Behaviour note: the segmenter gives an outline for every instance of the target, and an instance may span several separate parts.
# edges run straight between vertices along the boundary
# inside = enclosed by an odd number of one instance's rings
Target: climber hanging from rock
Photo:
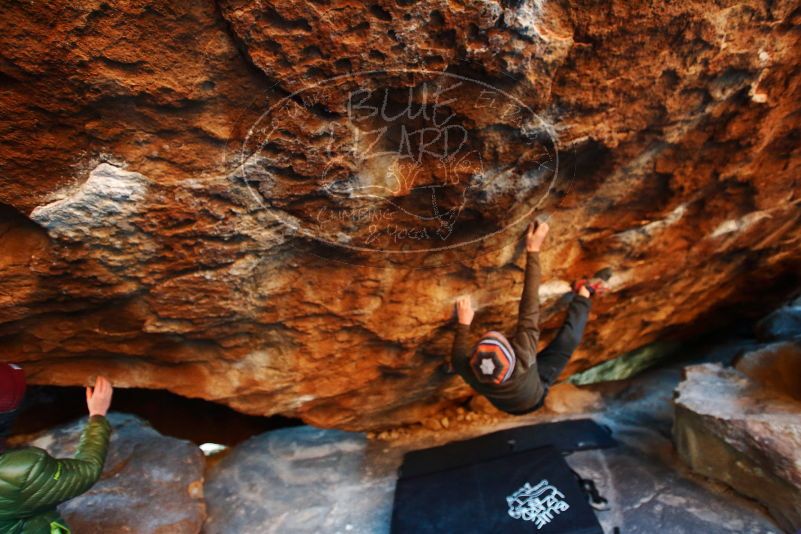
[[[510,341],[501,332],[487,331],[471,351],[468,339],[470,325],[475,314],[469,296],[462,296],[456,300],[457,327],[453,345],[451,366],[474,390],[483,395],[497,408],[510,414],[521,415],[535,411],[542,406],[549,388],[561,373],[580,341],[589,315],[591,296],[603,289],[603,281],[599,278],[577,281],[565,321],[554,340],[538,355],[537,346],[539,338],[539,298],[540,272],[539,253],[549,229],[547,222],[529,224],[526,240],[526,267],[524,285],[515,333]]]
[[[111,428],[105,416],[110,406],[112,394],[112,387],[109,381],[101,376],[97,378],[94,389],[87,388],[86,397],[90,418],[82,434],[79,447],[73,459],[56,459],[40,448],[32,447],[5,450],[5,439],[17,414],[25,392],[25,378],[22,370],[17,366],[0,362],[0,533],[62,534],[71,532],[57,511],[58,505],[87,491],[100,477],[106,457]]]

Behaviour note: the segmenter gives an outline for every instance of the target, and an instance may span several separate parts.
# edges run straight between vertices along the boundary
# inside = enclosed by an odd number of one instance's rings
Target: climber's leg
[[[566,319],[558,334],[544,350],[537,355],[537,366],[542,382],[550,386],[559,376],[580,342],[587,322],[591,305],[590,300],[590,293],[585,287],[581,287],[578,292],[574,294],[573,299],[569,306]]]

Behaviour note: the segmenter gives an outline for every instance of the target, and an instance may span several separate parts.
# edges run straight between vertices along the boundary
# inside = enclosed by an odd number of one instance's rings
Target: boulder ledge
[[[794,532],[801,527],[801,402],[767,388],[736,369],[724,368],[718,364],[702,364],[685,368],[685,377],[676,390],[675,407],[674,439],[681,458],[697,473],[724,482],[738,492],[762,503],[783,529]]]

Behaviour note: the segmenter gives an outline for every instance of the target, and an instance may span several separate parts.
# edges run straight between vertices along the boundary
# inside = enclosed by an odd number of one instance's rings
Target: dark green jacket
[[[546,390],[539,376],[537,365],[537,344],[540,336],[539,321],[539,291],[541,272],[538,252],[528,252],[526,256],[526,267],[523,292],[519,306],[518,320],[514,336],[508,340],[516,354],[516,364],[512,374],[508,381],[499,385],[482,383],[475,377],[469,362],[472,350],[469,340],[469,325],[458,324],[452,350],[452,364],[455,370],[474,390],[483,395],[497,408],[510,414],[520,414],[529,412],[537,408],[543,400]]]
[[[34,447],[10,450],[0,455],[0,534],[46,534],[68,532],[66,525],[56,509],[58,505],[87,491],[100,477],[106,457],[111,428],[104,416],[92,416],[82,434],[79,447],[74,459],[55,459],[44,450]]]

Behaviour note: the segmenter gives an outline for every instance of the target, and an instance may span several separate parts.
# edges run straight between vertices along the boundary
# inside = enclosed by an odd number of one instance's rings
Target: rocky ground
[[[616,526],[624,533],[688,532],[729,533],[780,531],[763,509],[751,501],[738,497],[733,491],[691,473],[680,460],[672,444],[673,391],[681,379],[681,366],[675,365],[646,372],[634,379],[616,383],[581,388],[599,395],[590,406],[577,404],[559,406],[564,412],[544,414],[525,422],[532,423],[569,417],[588,416],[611,428],[620,445],[612,449],[576,452],[567,457],[568,463],[584,477],[593,479],[602,495],[609,499],[609,510],[597,514],[606,532],[611,533]],[[389,443],[389,447],[377,448],[376,453],[389,471],[398,463],[400,455],[408,449],[438,444],[520,424],[524,420],[502,418],[497,423],[459,430],[438,432],[435,436],[421,434]],[[722,346],[701,348],[692,356],[712,361],[729,361],[738,353],[756,346],[752,341],[740,340]]]

